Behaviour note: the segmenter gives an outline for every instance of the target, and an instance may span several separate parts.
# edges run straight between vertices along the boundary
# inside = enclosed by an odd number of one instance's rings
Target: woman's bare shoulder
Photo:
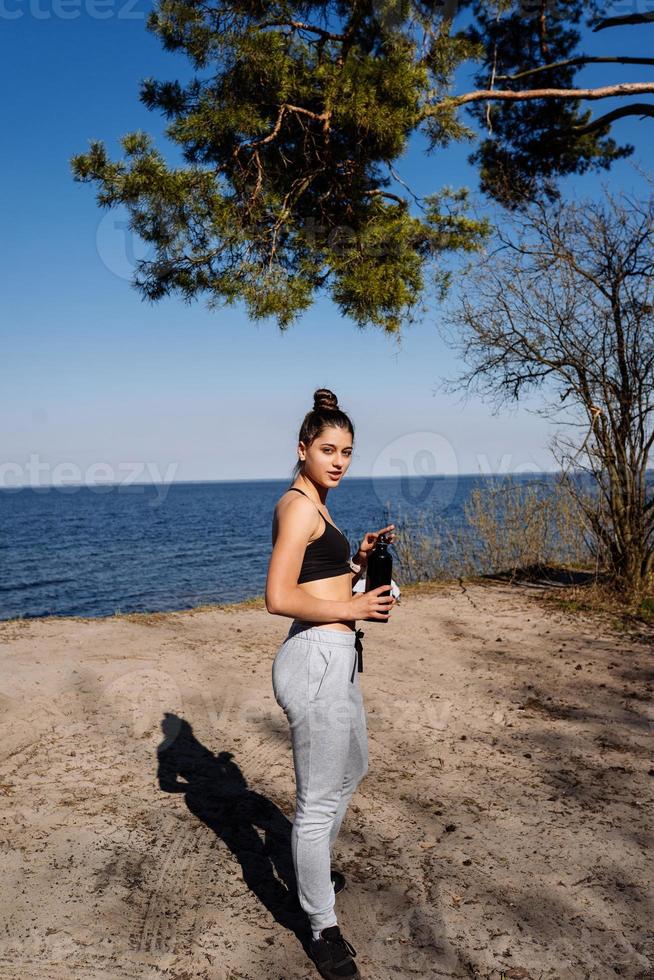
[[[284,522],[287,514],[292,525],[297,520],[310,523],[309,536],[315,535],[320,525],[320,513],[303,494],[286,491],[280,496],[275,505],[273,517],[273,527],[276,531],[280,521]],[[292,511],[295,517],[290,516]]]
[[[284,514],[287,508],[291,503],[294,498],[298,498],[302,495],[295,493],[290,493],[287,489],[279,496],[274,505],[273,512],[273,523],[276,524],[280,516]]]
[[[285,508],[285,506],[293,500],[300,499],[303,495],[291,492],[290,488],[283,492],[277,500],[274,508],[276,513],[278,513]]]

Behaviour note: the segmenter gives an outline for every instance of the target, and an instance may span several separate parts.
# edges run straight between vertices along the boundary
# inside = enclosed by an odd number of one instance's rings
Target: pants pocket
[[[272,667],[272,684],[274,696],[277,703],[280,707],[284,708],[284,696],[289,683],[292,678],[292,671],[286,661],[290,652],[287,639],[279,649],[274,659]]]
[[[332,655],[332,651],[330,647],[325,645],[313,643],[310,646],[308,657],[308,697],[310,702],[315,701],[318,697],[328,672]]]

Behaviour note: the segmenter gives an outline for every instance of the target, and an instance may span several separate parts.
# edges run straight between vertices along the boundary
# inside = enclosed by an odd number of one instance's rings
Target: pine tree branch
[[[541,56],[545,59],[550,58],[550,51],[547,36],[546,4],[546,0],[541,0],[541,3],[539,15],[539,41]]]
[[[317,34],[322,38],[326,40],[345,41],[348,37],[344,34],[334,33],[319,27],[303,22],[292,20],[287,21],[283,20],[272,20],[262,22],[253,26],[257,29],[261,28],[282,26],[291,27],[296,30],[303,30],[312,32]]]
[[[394,200],[398,203],[406,207],[407,201],[401,197],[390,192],[379,189],[371,189],[363,192],[364,195],[371,196],[382,196]]]
[[[654,117],[654,104],[641,103],[637,103],[617,108],[583,126],[572,126],[572,130],[578,135],[584,135],[603,127],[617,119],[628,116],[637,115],[641,117],[650,116]]]
[[[539,66],[513,74],[495,75],[497,81],[513,81],[527,76],[562,67],[579,66],[592,63],[609,63],[632,64],[654,65],[654,58],[621,56],[587,56],[583,55]]]
[[[644,93],[654,93],[654,82],[648,83],[625,83],[591,89],[571,89],[549,88],[519,91],[507,90],[479,90],[458,96],[448,97],[438,104],[434,105],[428,105],[423,108],[422,118],[437,115],[446,107],[450,109],[455,106],[481,101],[491,100],[510,101],[524,101],[538,99],[584,99],[593,100],[611,97]]]
[[[639,14],[631,14],[627,15],[603,18],[593,27],[593,31],[596,32],[608,28],[616,26],[625,26],[650,23],[654,20],[654,12]]]

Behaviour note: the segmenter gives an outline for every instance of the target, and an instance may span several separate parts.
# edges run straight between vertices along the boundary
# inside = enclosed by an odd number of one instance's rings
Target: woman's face
[[[306,447],[306,451],[303,443],[299,442],[300,456],[304,455],[304,473],[314,482],[328,488],[337,486],[350,465],[353,450],[352,437],[349,431],[343,428],[330,426],[325,428],[319,436],[314,439],[310,446]]]

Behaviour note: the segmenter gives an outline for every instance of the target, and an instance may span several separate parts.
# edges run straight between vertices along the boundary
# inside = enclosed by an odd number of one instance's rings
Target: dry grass
[[[561,482],[515,483],[508,477],[484,488],[473,490],[464,506],[464,520],[458,528],[452,529],[423,514],[409,521],[397,520],[394,548],[399,560],[398,576],[404,594],[427,592],[437,583],[448,584],[496,578],[504,580],[555,585],[543,591],[543,600],[572,614],[592,612],[605,614],[616,628],[623,630],[648,628],[654,625],[654,592],[642,600],[623,599],[610,588],[588,545],[592,539],[579,506]]]
[[[109,619],[120,619],[145,625],[156,626],[168,621],[174,616],[193,616],[203,612],[212,611],[219,611],[233,614],[248,609],[265,609],[265,598],[261,594],[236,603],[211,603],[199,605],[189,609],[173,610],[157,612],[123,612],[116,610],[114,614],[102,617],[88,616],[74,616],[56,617],[50,616],[25,618],[20,616],[2,621],[0,628],[11,626],[17,628],[26,628],[32,623],[60,618],[72,621],[85,623],[96,623],[98,618]]]
[[[516,484],[507,478],[485,488],[473,490],[464,506],[464,520],[454,529],[423,514],[409,521],[398,520],[394,547],[398,556],[404,582],[511,572],[516,575],[520,569],[564,564],[580,568],[592,567],[592,556],[587,546],[582,516],[575,502],[560,484]]]
[[[207,603],[196,606],[190,609],[174,610],[170,612],[152,613],[145,612],[127,613],[116,612],[112,618],[124,619],[144,625],[155,625],[173,615],[182,617],[187,616],[193,616],[203,612],[218,611],[232,614],[249,609],[265,609],[265,597],[261,595],[234,603]]]
[[[565,587],[565,594],[548,592],[543,595],[543,601],[560,610],[570,614],[591,612],[606,619],[609,625],[623,633],[654,636],[654,593],[634,602],[629,602],[618,595],[600,579],[596,580],[592,578],[585,583],[573,583]]]

